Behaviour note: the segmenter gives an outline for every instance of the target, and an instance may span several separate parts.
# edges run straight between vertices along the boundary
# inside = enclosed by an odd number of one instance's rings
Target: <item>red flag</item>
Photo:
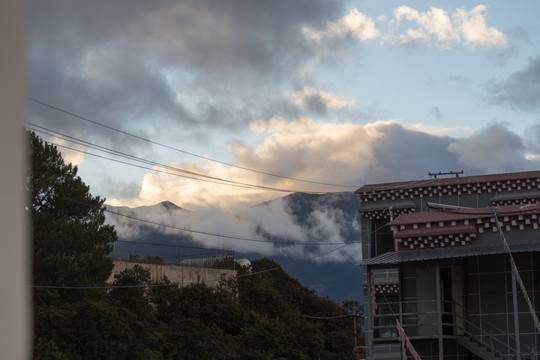
[[[401,326],[398,320],[396,318],[396,324],[398,335],[398,337],[401,343],[402,353],[402,360],[407,360],[406,350],[406,346],[407,338],[402,327]]]
[[[409,351],[415,360],[421,360],[420,356],[418,354],[414,348],[412,344],[406,335],[402,327],[399,322],[400,321],[396,319],[396,325],[398,333],[398,337],[401,342],[402,346],[402,360],[406,360],[407,359],[406,350],[410,350]]]

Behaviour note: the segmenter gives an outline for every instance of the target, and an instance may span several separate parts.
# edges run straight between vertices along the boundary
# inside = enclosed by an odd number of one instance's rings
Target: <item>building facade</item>
[[[539,323],[533,318],[540,308],[540,171],[446,178],[367,185],[358,189],[363,236],[362,241],[365,327],[367,359],[402,359],[402,350],[397,321],[421,359],[536,359],[540,346]]]

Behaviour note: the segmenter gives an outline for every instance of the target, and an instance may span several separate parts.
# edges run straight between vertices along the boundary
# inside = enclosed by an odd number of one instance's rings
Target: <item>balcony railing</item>
[[[414,300],[415,301],[388,302],[378,305],[378,313],[373,320],[373,342],[399,341],[395,321],[396,317],[400,322],[410,340],[429,339],[453,339],[473,342],[483,347],[496,356],[511,360],[516,358],[516,342],[514,334],[510,332],[505,324],[496,324],[486,319],[490,314],[477,314],[472,312],[455,302],[442,301],[439,307],[437,300],[426,300],[422,301]],[[540,360],[540,354],[534,345],[536,333],[520,332],[520,360]],[[513,313],[503,313],[507,319],[513,317]]]

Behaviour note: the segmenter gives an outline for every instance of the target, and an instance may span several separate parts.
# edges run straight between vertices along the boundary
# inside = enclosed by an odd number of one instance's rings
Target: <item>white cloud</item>
[[[351,107],[355,105],[355,100],[345,98],[343,95],[335,94],[334,93],[315,89],[309,86],[305,86],[303,89],[292,93],[290,98],[292,102],[299,105],[303,105],[310,101],[315,101],[321,103],[324,107],[329,108],[342,108]]]
[[[48,141],[57,145],[58,150],[61,152],[64,162],[67,164],[71,163],[74,166],[78,166],[84,163],[85,159],[85,155],[82,151],[89,150],[85,147],[80,145],[74,145],[70,143],[63,139],[57,137],[53,137]],[[75,148],[77,150],[71,150]]]
[[[245,168],[256,169],[261,172],[252,172],[218,163],[176,163],[172,166],[218,178],[239,182],[295,191],[335,191],[354,190],[365,182],[369,183],[412,179],[434,171],[462,168],[469,173],[477,173],[515,171],[530,168],[533,164],[525,158],[527,148],[518,136],[501,124],[495,124],[471,133],[461,132],[462,137],[451,137],[448,132],[455,133],[456,129],[438,128],[421,124],[403,125],[396,121],[378,121],[366,124],[344,123],[339,124],[319,121],[308,118],[290,120],[277,116],[269,119],[252,121],[250,128],[260,140],[252,147],[240,141],[231,142],[228,147],[234,163]],[[133,199],[112,199],[109,204],[133,206],[146,205],[168,200],[188,210],[199,211],[210,208],[226,211],[237,211],[258,203],[284,196],[285,192],[233,186],[193,180],[161,173],[149,173],[144,177],[140,192]],[[352,185],[347,188],[310,183],[314,181],[324,183]],[[290,178],[312,181],[308,182],[296,181]],[[278,174],[283,177],[274,177],[267,174]]]
[[[265,120],[254,120],[250,129],[261,136],[261,140],[252,148],[240,142],[231,143],[228,149],[233,155],[236,163],[244,167],[301,179],[337,183],[350,183],[358,187],[365,183],[400,181],[420,178],[430,172],[462,169],[469,174],[476,174],[523,170],[538,166],[538,156],[532,156],[520,138],[503,124],[494,124],[460,138],[446,136],[447,129],[436,129],[422,124],[404,125],[396,121],[378,121],[366,124],[345,123],[341,124],[328,123],[306,118],[290,120],[278,116]],[[181,178],[165,174],[146,174],[140,192],[134,199],[116,199],[107,202],[112,205],[126,205],[130,207],[153,204],[166,200],[192,211],[173,214],[159,214],[154,221],[176,225],[209,233],[222,234],[261,240],[262,234],[301,243],[322,239],[326,242],[342,243],[345,214],[338,210],[330,211],[323,206],[314,207],[307,216],[308,227],[299,225],[292,216],[287,201],[280,199],[287,193],[233,187]],[[321,190],[322,186],[251,172],[217,163],[206,164],[178,163],[173,166],[219,178],[274,187],[293,188],[304,191]],[[312,256],[316,253],[302,244],[279,246],[268,243],[216,238],[207,234],[190,233],[197,242],[206,246],[225,246],[242,249],[247,252],[258,252],[267,256],[286,255],[301,258]],[[347,259],[354,262],[351,246],[324,256],[325,261]],[[121,231],[128,234],[136,233],[139,228],[122,226]],[[251,206],[276,199],[261,206]],[[343,191],[334,187],[333,191]]]
[[[354,8],[347,15],[335,22],[328,22],[323,30],[319,30],[309,27],[303,27],[302,31],[305,37],[314,40],[320,40],[323,38],[329,38],[350,36],[362,41],[371,40],[380,37],[380,32],[376,28],[373,20]]]
[[[399,7],[394,10],[394,19],[389,22],[399,27],[403,20],[418,24],[418,28],[408,28],[404,31],[398,31],[396,35],[390,36],[397,44],[406,44],[424,42],[431,43],[441,50],[449,49],[458,45],[463,44],[473,47],[507,46],[507,40],[505,35],[500,31],[492,27],[487,27],[485,18],[483,14],[488,8],[484,5],[479,5],[469,11],[459,8],[450,14],[442,8],[432,7],[428,11],[422,12],[407,6],[403,6]]]
[[[395,21],[399,24],[403,18],[409,21],[415,22],[421,27],[418,29],[409,29],[406,33],[399,36],[399,43],[405,43],[433,39],[439,48],[448,48],[451,43],[459,39],[459,35],[455,31],[448,15],[443,9],[432,7],[426,12],[421,12],[406,6],[402,6],[394,10],[394,15]]]
[[[486,5],[479,5],[470,10],[459,8],[453,11],[448,11],[442,8],[431,6],[429,10],[423,12],[408,6],[404,5],[394,9],[392,18],[388,21],[384,15],[376,16],[376,21],[380,23],[388,22],[391,26],[390,33],[382,34],[376,27],[373,19],[360,12],[355,8],[350,10],[349,14],[335,22],[328,22],[323,29],[315,29],[311,27],[303,27],[302,31],[305,37],[314,40],[320,40],[324,38],[337,38],[350,37],[362,41],[372,40],[377,38],[381,38],[388,42],[402,45],[422,43],[432,44],[443,51],[459,45],[465,45],[471,47],[508,46],[506,35],[496,28],[487,26],[486,19],[484,15],[488,8]]]
[[[421,132],[429,134],[436,136],[443,136],[448,135],[456,130],[455,128],[438,127],[436,126],[423,124],[421,123],[418,123],[414,124],[408,124],[404,125],[404,128],[413,131]]]
[[[457,9],[453,16],[457,26],[466,43],[467,44],[473,46],[506,46],[508,45],[506,36],[500,31],[492,27],[487,27],[483,12],[487,10],[487,5],[479,5],[468,12],[463,9]]]

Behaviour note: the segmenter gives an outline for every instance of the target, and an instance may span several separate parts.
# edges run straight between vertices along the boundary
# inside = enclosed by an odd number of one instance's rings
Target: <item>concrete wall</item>
[[[180,265],[164,264],[152,264],[123,260],[113,260],[114,267],[108,282],[114,281],[114,275],[119,273],[124,270],[137,265],[150,269],[152,278],[152,281],[156,282],[162,279],[164,274],[171,282],[178,283],[180,287],[194,284],[203,283],[210,287],[215,288],[219,283],[219,279],[223,276],[231,278],[236,276],[236,271],[232,270]]]

